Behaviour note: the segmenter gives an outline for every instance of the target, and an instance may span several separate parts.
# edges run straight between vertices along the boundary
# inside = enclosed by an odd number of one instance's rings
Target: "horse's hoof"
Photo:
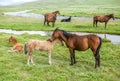
[[[52,65],[52,63],[49,63],[49,65]]]
[[[78,63],[76,62],[75,60],[74,64]]]
[[[73,64],[74,63],[69,64],[72,66]]]

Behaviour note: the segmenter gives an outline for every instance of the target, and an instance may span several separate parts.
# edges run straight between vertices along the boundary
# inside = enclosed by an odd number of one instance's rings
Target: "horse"
[[[34,66],[33,58],[32,60],[32,55],[35,49],[41,51],[47,51],[48,53],[48,57],[49,61],[48,62],[51,66],[51,52],[53,48],[53,46],[57,43],[58,43],[63,46],[65,44],[61,41],[63,40],[54,39],[56,40],[47,39],[49,40],[43,40],[45,41],[39,40],[31,40],[26,43],[25,42],[24,49],[25,54],[27,54],[28,55],[27,64],[30,65],[30,61]]]
[[[105,22],[105,30],[107,25],[107,24],[110,19],[112,18],[114,21],[115,17],[114,19],[114,14],[111,14],[107,15],[102,15],[104,16],[98,15],[93,17],[93,28],[95,24],[97,28],[97,23],[100,22],[102,23]]]
[[[45,25],[47,21],[47,25],[50,26],[49,23],[50,22],[52,22],[52,26],[53,28],[56,20],[57,14],[61,14],[60,13],[59,11],[57,11],[50,13],[46,13],[44,16],[44,25]]]
[[[71,15],[70,17],[66,19],[62,19],[61,22],[71,22]]]
[[[14,44],[12,48],[13,51],[16,52],[23,52],[24,50],[24,46],[17,41],[14,36],[12,36],[8,39],[9,43],[12,42]]]
[[[63,40],[65,43],[67,47],[68,49],[69,47],[70,56],[71,60],[71,64],[69,65],[72,65],[76,63],[75,54],[75,50],[84,51],[90,48],[92,51],[94,55],[95,59],[95,68],[98,67],[100,67],[100,56],[99,52],[101,47],[102,41],[102,39],[98,36],[94,34],[84,35],[78,35],[69,33],[63,30],[61,30],[57,28],[53,31],[53,32],[51,36],[52,40],[59,39],[59,40]]]

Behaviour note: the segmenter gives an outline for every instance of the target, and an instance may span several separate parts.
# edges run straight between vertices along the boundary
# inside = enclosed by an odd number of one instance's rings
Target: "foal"
[[[25,54],[29,55],[28,56],[27,63],[29,66],[30,61],[33,65],[34,63],[32,59],[32,54],[34,50],[35,49],[41,51],[47,51],[48,53],[48,57],[49,61],[48,61],[51,66],[51,52],[53,48],[53,46],[57,43],[58,43],[63,46],[64,45],[62,41],[63,40],[60,40],[56,39],[52,41],[53,40],[49,39],[44,41],[36,40],[31,40],[26,43],[25,42],[24,50]]]
[[[9,39],[9,42],[13,42],[14,44],[12,48],[13,51],[16,52],[23,52],[24,50],[24,46],[22,44],[18,43],[18,42],[12,35]]]

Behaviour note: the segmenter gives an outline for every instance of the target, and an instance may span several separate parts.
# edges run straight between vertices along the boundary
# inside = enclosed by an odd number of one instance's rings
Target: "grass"
[[[27,10],[31,10],[30,12],[42,14],[44,14],[48,12],[53,12],[51,11],[59,10],[61,13],[61,15],[81,16],[87,16],[92,17],[97,14],[107,14],[114,13],[115,15],[115,17],[119,17],[120,12],[120,7],[119,5],[120,1],[118,0],[109,0],[109,3],[108,0],[101,0],[97,1],[93,0],[86,0],[88,1],[83,0],[79,1],[80,0],[74,0],[74,2],[71,0],[63,0],[59,1],[55,0],[46,0],[48,1],[43,0],[41,1],[40,1],[28,3],[21,5],[10,6],[4,7],[0,7],[0,28],[5,29],[22,30],[34,30],[49,31],[53,31],[56,27],[60,27],[60,28],[65,30],[68,31],[88,32],[99,33],[119,34],[120,36],[120,30],[119,26],[120,26],[119,20],[114,20],[116,21],[111,20],[108,22],[107,29],[104,29],[104,25],[103,23],[99,23],[98,25],[99,27],[97,28],[93,27],[92,21],[88,20],[72,20],[72,22],[70,23],[61,23],[58,19],[55,25],[55,28],[46,26],[43,25],[43,19],[29,18],[19,17],[7,16],[3,15],[3,12],[16,11]],[[63,4],[64,3],[66,4]]]
[[[120,12],[120,4],[119,6],[120,1],[118,0],[98,0],[100,1],[92,0],[80,0],[82,1],[77,0],[71,1],[73,0],[59,0],[61,1],[53,0],[55,1],[51,0],[42,0],[40,1],[39,1],[28,3],[22,5],[12,6],[5,7],[0,8],[2,10],[4,8],[4,11],[18,11],[27,9],[28,10],[32,10],[31,12],[43,14],[49,12],[56,11],[54,10],[59,10],[61,13],[61,15],[65,15],[78,16],[91,16],[89,17],[93,16],[92,17],[97,14],[107,14],[114,13],[116,17],[120,17],[119,13],[120,14],[119,10]]]
[[[77,64],[76,64],[72,66],[69,65],[70,61],[69,54],[69,50],[64,45],[63,47],[57,44],[52,51],[52,66],[48,65],[48,57],[47,52],[44,52],[34,51],[33,56],[34,62],[35,60],[35,65],[29,65],[31,66],[26,65],[27,61],[27,56],[24,54],[16,53],[8,51],[11,49],[11,48],[13,44],[8,44],[8,38],[12,35],[1,33],[0,34],[0,40],[1,44],[0,49],[0,81],[118,81],[120,78],[119,68],[120,64],[120,46],[119,44],[103,43],[102,46],[100,53],[101,57],[101,67],[96,69],[94,67],[94,58],[92,53],[91,50],[84,51],[82,52],[76,51],[76,56]],[[50,37],[46,36],[32,35],[25,34],[21,34],[23,35],[14,35],[20,43],[24,44],[26,42],[31,39],[34,39],[45,40]]]
[[[43,23],[43,19],[28,18],[20,17],[6,16],[2,16],[1,21],[0,19],[1,24],[0,22],[0,28],[2,29],[6,29],[21,30],[28,30],[43,31],[52,31],[57,27],[59,27],[64,30],[69,31],[85,32],[101,33],[117,34],[119,34],[120,36],[120,30],[119,26],[120,26],[119,20],[113,20],[115,21],[111,20],[109,21],[106,29],[104,28],[104,24],[102,23],[98,23],[98,27],[97,28],[92,26],[92,21],[88,20],[72,20],[72,22],[68,23],[63,22],[62,24],[58,18],[57,22],[56,20],[55,27],[51,27],[50,25],[50,27],[45,25],[44,27]]]
[[[70,63],[69,52],[68,48],[65,46],[55,45],[54,49],[52,51],[52,66],[48,65],[48,56],[47,52],[44,52],[34,51],[33,58],[34,62],[35,60],[35,65],[29,65],[31,66],[26,65],[27,63],[27,57],[25,54],[21,53],[15,53],[10,51],[10,50],[13,45],[12,43],[8,43],[8,38],[13,34],[10,34],[0,33],[0,81],[119,81],[120,79],[120,67],[119,69],[120,63],[120,44],[113,44],[108,41],[110,40],[103,39],[103,41],[108,43],[103,43],[100,51],[101,59],[101,67],[96,69],[94,67],[94,58],[92,53],[91,50],[83,51],[82,52],[76,51],[76,58],[77,62],[75,65],[71,66],[68,64]],[[55,0],[41,0],[43,1],[34,2],[21,5],[12,6],[4,7],[0,7],[0,29],[4,29],[23,30],[48,31],[52,31],[57,27],[61,27],[59,28],[68,31],[89,32],[102,33],[119,34],[120,36],[120,25],[119,20],[115,20],[115,21],[111,20],[108,22],[107,29],[104,29],[104,24],[98,23],[99,28],[92,27],[92,21],[88,20],[74,20],[73,19],[71,23],[61,23],[59,19],[57,21],[54,28],[52,27],[44,26],[43,23],[43,19],[30,18],[20,17],[6,16],[2,13],[5,12],[16,11],[29,10],[33,10],[30,12],[41,14],[43,14],[47,12],[51,12],[56,10],[60,10],[61,15],[76,16],[87,16],[92,17],[97,14],[105,14],[114,13],[116,17],[120,18],[120,7],[119,5],[120,1],[118,0],[86,0],[59,0],[61,1]],[[50,37],[46,36],[34,35],[23,34],[21,35],[14,35],[20,43],[24,44],[26,42],[31,39],[34,39],[45,40]]]

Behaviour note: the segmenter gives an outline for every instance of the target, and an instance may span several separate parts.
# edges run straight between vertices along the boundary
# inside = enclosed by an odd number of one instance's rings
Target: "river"
[[[17,16],[25,17],[36,18],[43,18],[45,17],[41,14],[29,13],[28,12],[32,10],[23,10],[25,11],[13,12],[5,12],[4,15]],[[10,30],[4,29],[0,29],[0,33],[1,32],[12,34],[21,34],[25,33],[32,34],[38,34],[42,36],[51,35],[52,32],[38,31],[20,31]],[[120,43],[120,35],[116,35],[104,34],[96,34],[102,38],[105,38],[111,40],[112,43],[116,43],[116,44]],[[88,17],[72,17],[72,19],[81,20],[92,20],[92,18]],[[70,32],[73,33],[80,35],[91,34],[91,33],[76,32]],[[59,19],[63,19],[64,18],[68,16],[58,16]],[[120,19],[116,19],[116,20],[120,20]]]
[[[49,36],[53,33],[49,31],[50,32],[44,31],[19,31],[6,29],[0,29],[0,32],[10,34],[17,34],[18,35],[26,33],[29,34],[37,34],[43,36]],[[95,34],[101,37],[101,38],[105,38],[109,40],[111,40],[112,43],[116,44],[120,44],[120,35],[116,35],[104,34],[91,33],[77,32],[69,32],[71,33],[79,35],[93,34]]]

